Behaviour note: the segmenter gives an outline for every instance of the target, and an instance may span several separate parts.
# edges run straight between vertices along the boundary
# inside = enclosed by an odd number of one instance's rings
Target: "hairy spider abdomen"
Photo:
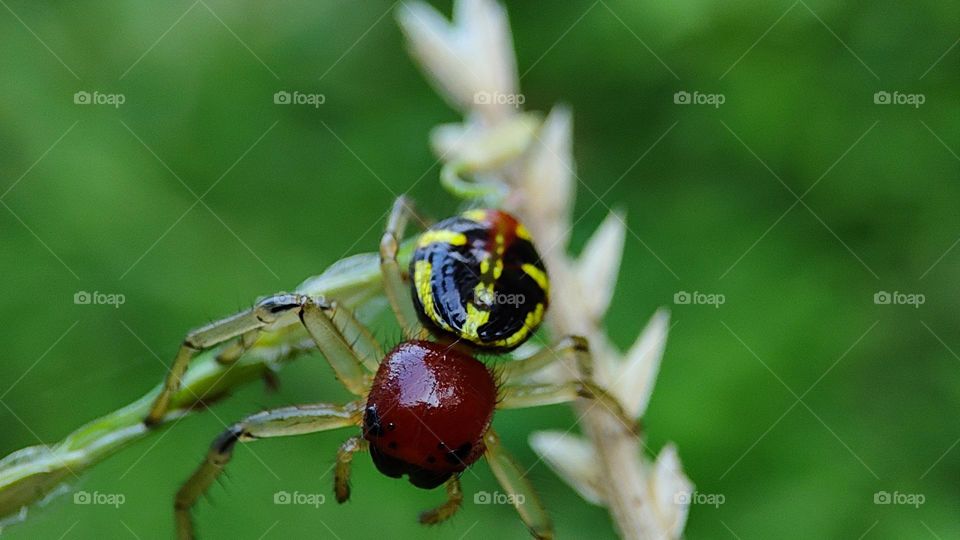
[[[376,466],[385,475],[395,478],[407,474],[410,482],[419,488],[432,489],[466,468],[482,456],[484,450],[483,437],[491,422],[497,398],[497,386],[493,376],[484,364],[464,352],[431,341],[409,341],[400,344],[386,356],[380,365],[367,400],[363,425],[363,436],[370,444],[371,455]]]

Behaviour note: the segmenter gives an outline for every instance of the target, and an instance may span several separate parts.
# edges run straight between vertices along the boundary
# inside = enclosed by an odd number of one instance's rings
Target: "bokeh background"
[[[949,2],[677,1],[508,2],[527,108],[546,110],[560,101],[573,106],[580,195],[574,243],[579,248],[610,207],[627,209],[630,228],[621,280],[608,322],[613,337],[625,347],[658,306],[670,306],[673,326],[646,422],[652,449],[673,440],[700,495],[722,495],[723,505],[694,504],[687,527],[688,538],[960,538],[960,373],[957,277],[960,273],[960,133],[958,4]],[[432,126],[458,117],[433,93],[405,52],[390,2],[120,2],[3,0],[0,15],[0,309],[2,320],[0,453],[60,438],[82,423],[128,403],[156,384],[173,354],[185,330],[248,305],[256,296],[291,287],[345,255],[374,249],[393,193],[410,192],[434,215],[450,214],[456,203],[440,191],[426,135]],[[443,497],[378,475],[365,457],[356,461],[354,498],[346,506],[296,507],[273,505],[275,491],[329,494],[328,470],[342,431],[258,444],[238,451],[227,481],[196,514],[207,538],[526,537],[512,507],[474,505],[469,494],[497,486],[482,463],[466,481],[468,503],[453,521],[428,530],[415,524],[415,514]],[[171,498],[223,425],[205,413],[134,445],[81,477],[70,489],[125,494],[122,507],[81,506],[62,495],[7,532],[10,538],[163,538],[172,535]],[[215,408],[227,422],[265,406],[346,398],[321,361],[308,357],[283,370],[278,394],[252,384]],[[563,538],[614,535],[604,509],[589,506],[541,464],[531,472]],[[575,419],[567,406],[499,414],[497,427],[521,463],[536,462],[525,438],[533,429],[567,429]],[[321,107],[274,105],[278,90],[324,93]],[[120,308],[73,304],[77,290],[124,294]],[[76,91],[124,94],[121,107],[74,104]],[[673,304],[679,291],[724,295],[722,306]],[[923,294],[921,306],[875,304],[879,291]],[[677,91],[724,95],[723,106],[674,103]],[[923,95],[922,106],[874,103],[878,91]],[[921,506],[874,504],[878,492],[923,495]]]

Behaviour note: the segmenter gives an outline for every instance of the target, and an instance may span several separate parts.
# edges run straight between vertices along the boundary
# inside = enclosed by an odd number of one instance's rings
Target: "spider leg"
[[[229,365],[237,361],[247,350],[254,345],[261,332],[261,328],[256,328],[240,335],[239,339],[226,347],[216,356],[216,361],[223,365]]]
[[[263,438],[282,437],[312,433],[344,427],[360,425],[364,403],[357,401],[345,405],[315,404],[280,408],[261,412],[250,416],[230,427],[214,440],[206,457],[190,478],[184,483],[176,495],[174,503],[176,525],[178,538],[185,540],[194,538],[190,510],[224,469],[231,458],[237,442],[247,442]]]
[[[339,332],[350,346],[357,358],[370,372],[374,373],[378,370],[380,362],[384,355],[383,351],[379,343],[367,326],[358,320],[350,309],[344,307],[334,300],[326,311]]]
[[[639,433],[637,422],[626,414],[618,400],[592,380],[592,358],[586,338],[571,336],[560,341],[557,346],[545,348],[526,359],[505,363],[503,374],[504,385],[501,389],[501,398],[497,407],[503,409],[533,407],[570,402],[580,398],[590,399],[603,406],[623,424],[632,433]],[[575,358],[580,374],[578,379],[561,383],[543,384],[513,382],[571,354]]]
[[[328,305],[302,294],[280,293],[258,301],[253,308],[222,319],[188,333],[144,422],[150,426],[160,423],[168,412],[172,398],[180,386],[191,359],[200,352],[239,336],[240,340],[222,352],[218,361],[227,364],[235,361],[256,341],[256,337],[262,329],[279,321],[286,316],[299,311],[304,325],[345,386],[356,395],[362,395],[366,389],[368,374],[365,368],[374,370],[381,355],[374,339],[348,310],[338,308],[335,303]],[[344,341],[343,335],[350,335],[354,344],[353,348]],[[303,311],[310,311],[308,316],[303,315]]]
[[[199,352],[241,335],[245,337],[274,322],[286,311],[300,306],[300,295],[280,293],[261,300],[252,308],[225,318],[194,330],[187,334],[171,366],[160,392],[156,398],[144,422],[148,425],[154,425],[159,423],[167,413],[173,395],[180,387],[184,375],[192,358]],[[240,356],[234,351],[230,351],[225,359],[228,364],[231,360],[231,356]]]
[[[589,345],[585,338],[578,336],[566,336],[551,346],[544,347],[528,357],[503,363],[498,365],[505,380],[515,380],[532,374],[561,359],[569,357],[577,358],[577,363],[582,365],[585,361],[588,365],[590,360],[584,361],[580,360],[582,354],[589,355]]]
[[[215,357],[216,362],[224,366],[230,366],[238,360],[254,345],[261,334],[262,330],[258,328],[240,335],[238,339],[223,348]],[[273,370],[267,370],[262,377],[267,390],[273,392],[278,390],[279,386],[279,378]]]
[[[569,381],[564,383],[552,384],[531,384],[509,385],[502,387],[498,409],[509,409],[524,408],[572,402],[580,398],[591,399],[605,408],[621,422],[625,429],[632,433],[637,434],[639,430],[637,422],[629,417],[623,410],[619,402],[605,390],[594,383],[587,381]]]
[[[456,475],[450,478],[446,483],[447,500],[436,508],[421,513],[419,517],[420,524],[437,524],[444,521],[454,515],[462,505],[463,495],[459,479]]]
[[[548,515],[533,487],[512,457],[501,444],[499,437],[491,427],[484,436],[484,441],[486,448],[485,455],[494,475],[507,495],[509,500],[517,510],[522,520],[534,537],[540,539],[553,539],[553,527]]]
[[[323,355],[330,364],[339,380],[349,391],[358,396],[366,395],[372,377],[361,359],[362,349],[355,345],[367,341],[361,338],[352,345],[347,341],[342,332],[343,328],[338,328],[337,323],[352,322],[359,324],[351,315],[347,318],[342,312],[348,311],[334,304],[324,305],[309,300],[303,304],[299,314],[301,321]]]
[[[349,481],[353,456],[357,452],[368,450],[368,442],[364,439],[358,436],[354,436],[347,439],[340,447],[337,454],[334,483],[336,499],[338,503],[344,503],[349,499],[351,490],[350,489]]]
[[[380,244],[380,260],[384,291],[407,340],[425,337],[425,332],[421,325],[411,298],[409,286],[404,283],[403,275],[397,261],[397,252],[408,221],[412,217],[424,223],[415,212],[412,201],[408,197],[400,196],[394,203],[387,222],[387,226]]]

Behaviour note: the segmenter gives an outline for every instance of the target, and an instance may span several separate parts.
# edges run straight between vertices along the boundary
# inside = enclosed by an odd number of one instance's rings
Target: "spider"
[[[295,293],[280,293],[258,301],[253,308],[194,331],[187,336],[145,422],[152,426],[162,419],[191,357],[198,351],[237,338],[219,353],[220,362],[236,361],[255,341],[259,332],[301,323],[346,389],[357,397],[347,404],[318,403],[261,411],[231,426],[214,440],[205,459],[177,493],[174,504],[177,533],[182,540],[195,537],[189,510],[226,467],[238,442],[305,434],[346,427],[361,428],[338,448],[334,470],[334,494],[340,504],[350,497],[349,475],[354,454],[368,450],[376,468],[389,478],[403,477],[418,488],[433,489],[445,484],[447,501],[419,516],[422,524],[436,524],[453,516],[464,500],[459,475],[483,456],[534,538],[552,538],[552,522],[522,471],[501,444],[491,424],[495,410],[548,405],[587,397],[603,404],[633,432],[636,428],[615,399],[589,380],[590,356],[586,339],[570,336],[523,359],[504,363],[495,371],[474,357],[475,351],[505,352],[516,348],[530,337],[541,322],[547,306],[549,285],[545,269],[525,227],[509,214],[496,210],[471,210],[431,226],[417,237],[407,284],[397,261],[399,241],[414,210],[403,196],[394,203],[380,247],[382,277],[386,295],[405,339],[385,355],[370,331],[347,310],[333,301]],[[561,357],[573,356],[584,377],[566,383],[534,384],[522,380]]]

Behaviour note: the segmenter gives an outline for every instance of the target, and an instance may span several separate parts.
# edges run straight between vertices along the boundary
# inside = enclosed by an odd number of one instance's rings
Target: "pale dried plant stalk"
[[[551,276],[553,291],[547,325],[553,335],[579,334],[589,338],[595,358],[594,378],[618,398],[626,411],[638,419],[644,416],[667,339],[669,315],[663,309],[655,313],[632,347],[623,354],[608,339],[602,322],[613,297],[625,239],[625,215],[612,211],[586,245],[579,259],[567,254],[577,180],[572,152],[572,115],[568,109],[558,106],[543,120],[519,109],[519,85],[506,12],[495,0],[457,0],[452,23],[424,2],[405,3],[398,16],[413,55],[443,98],[464,114],[464,123],[436,127],[431,142],[445,164],[444,184],[457,194],[488,203],[492,201],[518,214],[533,234]],[[549,431],[532,433],[529,443],[548,465],[587,501],[607,507],[622,538],[678,538],[682,535],[693,485],[684,474],[675,446],[668,444],[653,461],[645,456],[641,442],[624,431],[610,412],[587,401],[574,405],[585,436]],[[572,366],[561,366],[546,375],[555,379],[571,377],[575,372]]]

